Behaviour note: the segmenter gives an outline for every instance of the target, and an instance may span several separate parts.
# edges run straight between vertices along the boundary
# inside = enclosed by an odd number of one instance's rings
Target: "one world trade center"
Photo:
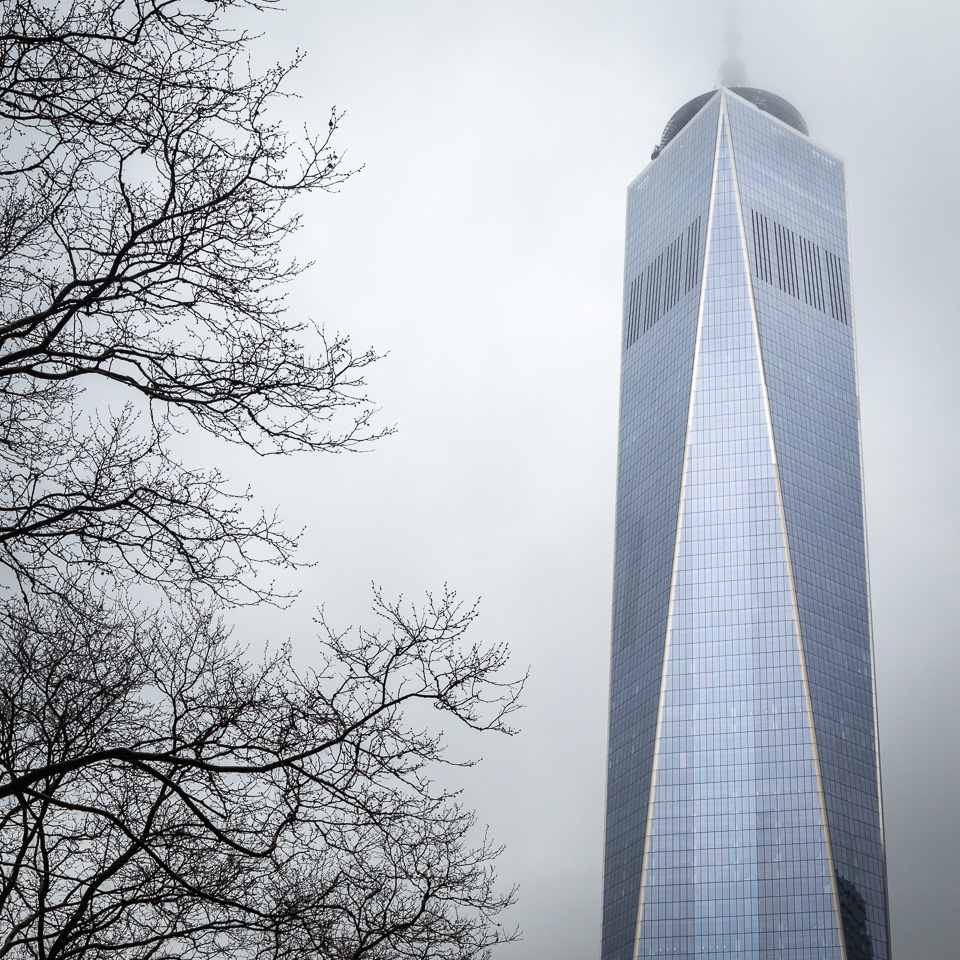
[[[651,162],[628,189],[604,887],[602,960],[727,957],[742,960],[886,960],[890,958],[854,339],[843,162],[810,138],[802,116],[786,100],[760,89],[736,85],[702,94],[672,117]]]

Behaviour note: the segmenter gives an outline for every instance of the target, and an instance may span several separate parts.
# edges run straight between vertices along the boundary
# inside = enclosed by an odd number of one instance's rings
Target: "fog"
[[[303,0],[260,20],[262,54],[286,58],[299,46],[309,57],[291,85],[303,97],[286,105],[288,119],[323,130],[331,105],[347,111],[338,138],[350,164],[364,168],[336,194],[311,199],[295,253],[316,263],[291,292],[291,307],[386,353],[368,377],[382,420],[399,430],[367,455],[295,458],[283,464],[240,462],[260,497],[306,528],[303,556],[317,563],[288,581],[304,594],[289,613],[250,612],[237,627],[248,636],[292,637],[307,661],[311,610],[322,601],[334,623],[362,620],[372,582],[412,598],[448,582],[465,597],[483,596],[476,639],[508,639],[519,671],[532,668],[518,738],[454,738],[456,753],[483,755],[483,764],[457,775],[469,804],[505,847],[500,876],[521,891],[510,919],[524,929],[524,940],[500,954],[515,960],[580,960],[598,956],[625,187],[641,171],[673,110],[713,86],[726,50],[722,4],[539,0]],[[847,169],[894,957],[953,960],[959,942],[958,691],[958,430],[960,331],[960,175],[960,10],[943,2],[740,3],[738,49],[752,83],[786,97],[803,113],[814,139],[846,158]]]

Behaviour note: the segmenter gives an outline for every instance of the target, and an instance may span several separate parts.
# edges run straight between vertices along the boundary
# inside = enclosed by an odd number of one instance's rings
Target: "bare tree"
[[[126,574],[182,589],[193,582],[234,596],[244,581],[249,549],[288,563],[293,543],[270,520],[247,520],[213,473],[187,470],[171,456],[170,436],[191,421],[208,433],[263,453],[350,448],[374,435],[361,375],[372,354],[354,354],[343,336],[325,337],[284,311],[283,286],[303,268],[283,255],[282,245],[299,224],[287,208],[290,197],[335,188],[349,175],[331,146],[339,117],[334,111],[324,135],[293,140],[270,118],[292,65],[252,76],[243,65],[250,38],[219,23],[232,8],[263,8],[264,2],[181,0],[7,0],[0,9],[0,116],[6,147],[0,166],[0,455],[3,459],[0,558],[32,590],[57,590],[81,568],[122,579]],[[78,409],[80,384],[101,380],[129,398],[123,413],[109,418]],[[311,335],[319,354],[308,356],[302,342]]]
[[[349,176],[332,144],[340,116],[334,111],[322,136],[291,139],[274,118],[282,84],[297,62],[256,73],[246,64],[251,37],[227,18],[262,12],[273,0],[0,0],[0,397],[0,566],[11,588],[0,606],[0,957],[171,957],[476,958],[507,938],[494,919],[512,898],[496,891],[489,842],[471,843],[472,816],[430,780],[430,768],[444,761],[442,740],[408,716],[418,703],[477,729],[507,731],[519,685],[500,682],[506,650],[464,647],[462,636],[475,614],[448,593],[418,611],[375,598],[381,629],[336,633],[321,620],[319,669],[298,672],[286,649],[256,666],[233,644],[219,616],[230,605],[281,599],[257,573],[263,563],[295,566],[296,539],[212,469],[185,464],[175,453],[178,434],[191,429],[263,454],[350,449],[384,433],[374,426],[362,376],[373,355],[286,313],[283,286],[303,269],[282,248],[299,223],[288,202],[311,191],[333,190]]]
[[[326,661],[315,673],[297,673],[286,650],[256,666],[249,665],[213,618],[200,611],[163,625],[129,616],[111,629],[100,616],[86,623],[48,604],[43,621],[26,615],[17,622],[0,658],[0,769],[2,884],[0,914],[9,933],[0,942],[0,957],[186,957],[475,958],[508,936],[493,919],[512,899],[496,892],[491,864],[498,851],[485,841],[472,847],[467,838],[474,821],[450,793],[435,789],[426,769],[443,758],[440,738],[411,726],[403,714],[410,703],[425,702],[477,728],[504,730],[517,690],[490,682],[505,661],[504,649],[461,649],[461,636],[475,614],[448,594],[417,613],[377,599],[383,630],[341,634],[325,630]]]

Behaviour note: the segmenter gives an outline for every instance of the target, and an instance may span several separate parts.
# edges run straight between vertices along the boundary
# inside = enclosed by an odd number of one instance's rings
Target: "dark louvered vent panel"
[[[701,219],[697,218],[690,226],[687,231],[687,237],[686,250],[695,252],[693,256],[688,256],[686,260],[685,279],[685,292],[700,284],[703,257],[699,254],[700,248]]]
[[[843,279],[842,260],[829,252],[825,253],[826,267],[829,282],[831,314],[836,318],[847,324],[848,320]]]
[[[800,237],[799,242],[801,265],[803,279],[804,299],[810,305],[821,311],[825,311],[825,304],[823,290],[823,270],[821,254],[819,247],[810,241]]]
[[[628,344],[633,343],[638,337],[640,322],[641,278],[637,277],[631,282],[628,295],[626,337]]]
[[[829,314],[841,322],[849,324],[849,312],[847,306],[841,259],[759,212],[751,210],[751,218],[755,275],[761,280],[777,286],[787,294],[802,300],[819,311]]]
[[[702,225],[699,216],[631,281],[627,289],[626,304],[625,346],[630,347],[642,333],[647,331],[688,293],[699,285],[702,273]]]

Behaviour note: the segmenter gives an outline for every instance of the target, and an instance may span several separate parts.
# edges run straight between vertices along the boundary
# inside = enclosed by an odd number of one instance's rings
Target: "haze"
[[[285,465],[238,463],[263,501],[278,502],[293,526],[307,526],[304,555],[318,563],[295,579],[304,596],[285,617],[257,610],[238,625],[243,634],[303,637],[318,602],[341,624],[362,621],[372,581],[413,598],[448,581],[466,597],[483,596],[477,639],[505,638],[532,673],[518,739],[456,740],[454,753],[485,755],[479,767],[455,773],[469,803],[505,847],[502,881],[521,885],[513,916],[526,938],[499,955],[514,960],[579,960],[598,956],[625,185],[644,167],[667,119],[684,101],[713,87],[724,54],[725,10],[718,3],[535,0],[309,0],[258,21],[266,54],[286,58],[297,45],[308,53],[287,118],[323,130],[331,104],[347,111],[338,144],[362,171],[336,196],[319,196],[308,208],[297,256],[317,262],[292,293],[292,307],[389,354],[370,374],[371,392],[398,433],[369,455],[295,459]],[[960,937],[957,889],[960,872],[957,583],[960,578],[957,496],[960,327],[960,176],[960,9],[948,3],[831,2],[767,3],[740,3],[740,53],[752,84],[787,97],[805,116],[813,138],[846,158],[853,269],[894,957],[953,960]]]

